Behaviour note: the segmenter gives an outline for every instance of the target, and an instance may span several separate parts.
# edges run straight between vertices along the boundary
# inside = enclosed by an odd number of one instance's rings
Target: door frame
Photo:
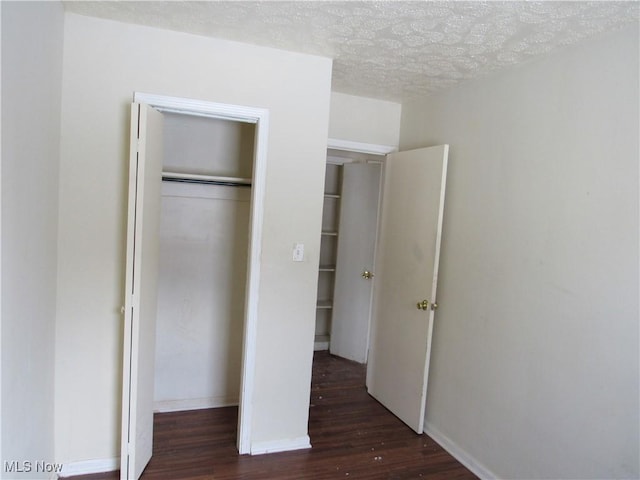
[[[381,156],[381,162],[380,187],[378,199],[375,237],[374,248],[374,255],[372,267],[375,273],[375,268],[377,257],[377,244],[380,232],[381,209],[383,193],[384,168],[387,155],[398,151],[398,146],[357,142],[339,139],[329,138],[327,144],[328,149],[359,154],[376,155]],[[373,315],[373,310],[375,294],[375,277],[373,277],[372,292],[369,302],[369,318],[367,324],[367,351],[365,357],[365,363],[368,362],[368,354],[371,337],[371,322]],[[339,162],[326,162],[342,165],[354,161],[346,157]]]
[[[184,98],[134,92],[134,102],[147,104],[162,112],[213,118],[238,122],[255,124],[254,158],[252,179],[250,220],[249,225],[250,231],[247,273],[240,390],[239,401],[237,446],[239,454],[249,454],[251,450],[254,385],[255,381],[258,311],[261,275],[261,252],[266,184],[268,135],[269,131],[269,113],[267,109],[220,103]]]

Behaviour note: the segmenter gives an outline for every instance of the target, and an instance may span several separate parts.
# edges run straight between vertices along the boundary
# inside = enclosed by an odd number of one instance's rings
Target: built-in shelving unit
[[[324,203],[323,210],[318,286],[315,340],[315,350],[325,350],[329,348],[334,285],[335,279],[339,217],[342,177],[342,165],[328,163],[326,167]]]

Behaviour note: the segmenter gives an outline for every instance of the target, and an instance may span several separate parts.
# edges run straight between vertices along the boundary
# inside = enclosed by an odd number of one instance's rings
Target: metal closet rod
[[[170,181],[188,183],[194,183],[215,185],[234,186],[250,187],[252,183],[251,178],[232,177],[182,173],[162,171],[162,181]]]

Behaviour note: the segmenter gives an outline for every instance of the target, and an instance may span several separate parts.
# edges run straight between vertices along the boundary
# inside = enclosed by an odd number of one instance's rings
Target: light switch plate
[[[300,243],[296,243],[293,248],[293,261],[296,262],[302,262],[304,259],[304,244]]]

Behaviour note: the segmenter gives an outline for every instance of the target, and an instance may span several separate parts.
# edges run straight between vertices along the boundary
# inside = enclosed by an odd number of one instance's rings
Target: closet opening
[[[385,155],[328,148],[325,181],[317,302],[315,351],[328,351],[332,354],[363,364],[367,362],[374,268],[382,169]]]
[[[177,411],[237,404],[237,447],[240,454],[251,454],[259,295],[269,124],[269,111],[265,109],[135,92],[131,112],[131,123],[124,305],[121,310],[124,318],[120,473],[122,478],[139,478],[152,455],[154,411]]]
[[[132,106],[125,278],[123,356],[121,452],[120,462],[122,478],[139,478],[152,455],[153,413],[238,405],[236,443],[239,454],[251,454],[253,404],[260,278],[260,264],[267,164],[268,110],[264,109],[135,92]]]
[[[161,195],[161,213],[159,237],[159,261],[155,361],[154,412],[159,413],[234,406],[239,405],[249,244],[255,129],[255,124],[205,117],[164,112],[164,153]]]

